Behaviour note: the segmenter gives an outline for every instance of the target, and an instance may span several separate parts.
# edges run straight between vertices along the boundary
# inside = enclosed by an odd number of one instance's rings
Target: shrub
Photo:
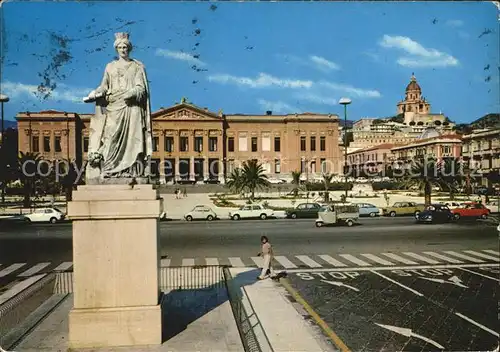
[[[387,190],[397,190],[404,189],[403,185],[401,183],[397,182],[390,182],[385,181],[381,182],[376,182],[372,183],[372,187],[374,191],[378,191],[386,189]]]
[[[325,189],[324,183],[319,182],[317,183],[305,183],[307,190],[312,191],[324,191]],[[345,183],[341,182],[331,182],[328,189],[330,191],[334,191],[345,190],[346,186]],[[347,183],[348,190],[352,190],[353,186],[353,184],[351,183]]]

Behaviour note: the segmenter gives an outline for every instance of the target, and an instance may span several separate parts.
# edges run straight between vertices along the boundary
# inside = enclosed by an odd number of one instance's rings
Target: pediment
[[[200,121],[216,121],[222,119],[218,115],[208,110],[200,108],[187,104],[179,104],[170,108],[162,109],[153,113],[152,116],[154,120],[163,120]]]

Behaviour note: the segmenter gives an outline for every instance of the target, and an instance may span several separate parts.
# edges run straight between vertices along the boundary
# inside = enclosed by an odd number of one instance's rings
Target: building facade
[[[152,169],[160,178],[160,182],[171,182],[183,180],[196,181],[216,181],[223,182],[228,175],[245,161],[251,159],[257,159],[263,166],[267,175],[288,180],[294,170],[313,175],[323,173],[340,173],[342,168],[339,144],[339,131],[338,116],[312,113],[277,115],[268,112],[264,115],[226,115],[221,112],[215,113],[185,102],[152,112],[153,142]],[[91,114],[67,113],[49,110],[35,113],[19,113],[17,117],[19,133],[19,151],[38,153],[45,160],[73,160],[79,165],[85,164],[88,147]]]
[[[391,163],[393,159],[391,150],[395,145],[386,143],[350,152],[348,152],[348,164],[351,174],[358,175],[366,174],[374,176],[384,171]]]
[[[488,187],[500,184],[500,129],[484,129],[482,130],[477,130],[470,134],[463,136],[462,155],[463,159],[467,162],[470,169],[474,171],[476,182]]]

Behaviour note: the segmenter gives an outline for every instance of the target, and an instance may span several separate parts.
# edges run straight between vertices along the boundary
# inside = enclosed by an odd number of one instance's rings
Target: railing
[[[202,289],[217,286],[224,286],[223,266],[209,266],[197,266],[161,267],[160,269],[159,284],[161,291],[178,290],[189,290]]]
[[[231,306],[235,320],[245,352],[262,352],[273,351],[273,350],[257,316],[256,315],[243,287],[236,285],[232,276],[228,268],[224,266],[223,270],[224,276],[224,282],[226,286]],[[257,322],[253,325],[250,318],[252,318]],[[258,330],[260,333],[258,338],[256,333]],[[262,347],[261,343],[266,345]]]

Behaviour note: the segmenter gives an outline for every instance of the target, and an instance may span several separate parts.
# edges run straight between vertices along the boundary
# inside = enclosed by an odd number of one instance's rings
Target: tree
[[[329,190],[331,186],[332,179],[334,175],[332,174],[324,174],[322,175],[323,181],[322,179],[325,188],[324,195],[324,200],[325,202],[329,202]]]
[[[431,202],[432,184],[439,184],[441,179],[438,174],[438,166],[435,158],[419,157],[409,171],[409,173],[406,177],[407,184],[410,186],[417,186],[421,191],[423,188],[424,194],[424,202],[427,207]]]
[[[292,190],[294,197],[297,197],[299,192],[300,186],[301,171],[293,171],[291,177],[292,175],[292,180],[291,182],[293,186],[293,190]]]
[[[258,189],[269,187],[269,182],[265,173],[265,169],[256,159],[251,159],[243,162],[242,173],[244,183],[244,187],[251,193],[251,200],[253,200],[255,195],[255,190]]]
[[[235,168],[231,173],[228,178],[226,183],[227,187],[235,193],[237,194],[241,193],[244,189],[245,184],[244,183],[242,169],[240,168]]]
[[[31,206],[31,197],[34,193],[36,181],[40,178],[38,172],[39,164],[42,159],[38,153],[25,152],[20,152],[17,162],[17,171],[18,177],[23,187],[24,192],[23,207],[27,208]]]
[[[455,194],[466,179],[465,166],[459,159],[455,158],[447,158],[439,163],[439,173],[440,183],[443,188],[448,190],[450,200],[454,200],[454,196]]]

